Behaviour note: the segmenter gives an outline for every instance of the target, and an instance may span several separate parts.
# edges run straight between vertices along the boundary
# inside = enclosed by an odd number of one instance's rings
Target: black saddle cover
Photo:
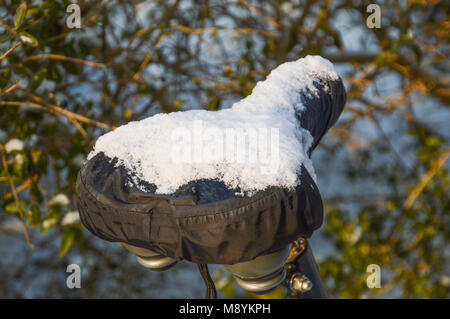
[[[175,193],[166,195],[155,194],[156,187],[150,183],[140,181],[149,191],[144,192],[128,182],[134,173],[117,164],[117,159],[106,157],[103,153],[99,153],[87,162],[79,172],[76,185],[77,205],[83,225],[96,236],[111,242],[122,242],[149,249],[178,260],[185,259],[196,263],[229,264],[251,260],[257,257],[280,249],[301,237],[310,237],[314,230],[321,226],[323,219],[323,203],[317,186],[303,165],[299,177],[300,183],[296,188],[288,189],[277,187],[270,187],[251,196],[234,195],[240,190],[228,189],[223,182],[208,180],[193,181],[179,188]],[[315,83],[319,94],[302,97],[306,109],[297,116],[302,127],[310,131],[314,139],[309,155],[329,128],[336,122],[343,109],[346,99],[346,94],[341,79],[324,83]]]

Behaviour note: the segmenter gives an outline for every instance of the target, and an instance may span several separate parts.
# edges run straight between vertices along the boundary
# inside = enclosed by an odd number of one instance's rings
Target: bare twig
[[[17,193],[21,192],[21,191],[26,189],[30,186],[32,181],[37,179],[38,175],[35,175],[31,178],[29,178],[22,183],[22,184],[15,188]],[[11,192],[9,192],[4,195],[4,199],[6,200],[12,197],[13,195],[13,193]],[[7,176],[5,180],[8,180]]]
[[[53,54],[40,54],[28,57],[23,60],[24,62],[29,61],[43,59],[51,59],[56,60],[65,61],[83,64],[95,67],[103,67],[107,66],[103,63],[102,63],[75,58],[69,57],[63,55]]]
[[[269,38],[277,38],[280,36],[279,35],[275,33],[270,31],[260,30],[249,28],[231,28],[229,29],[213,27],[195,28],[197,29],[190,28],[186,26],[180,25],[175,23],[171,23],[170,26],[175,29],[179,30],[183,32],[194,34],[200,34],[206,32],[210,32],[214,33],[220,31],[233,31],[238,33],[242,33],[255,34],[255,33],[263,35]]]
[[[12,85],[8,88],[2,92],[0,92],[0,96],[2,96],[13,91],[14,90],[19,87],[18,82],[18,80],[15,80],[14,84]]]
[[[433,164],[429,171],[422,177],[419,183],[413,190],[410,194],[405,202],[404,207],[405,209],[409,209],[413,205],[415,201],[418,197],[423,191],[428,183],[430,182],[434,175],[438,173],[441,168],[446,162],[450,155],[450,147],[444,151],[442,153],[439,157]]]
[[[4,59],[9,54],[18,47],[22,44],[22,42],[18,42],[14,44],[13,47],[12,47],[5,52],[5,53],[0,56],[0,61]]]
[[[139,69],[133,77],[134,80],[139,82],[141,79],[141,73],[144,68],[149,64],[153,56],[154,52],[154,50],[156,47],[160,42],[164,36],[164,32],[161,31],[155,41],[153,45],[153,46],[152,50],[148,53],[139,67]]]
[[[25,215],[18,197],[16,188],[10,174],[9,174],[7,161],[6,158],[6,150],[5,150],[3,145],[1,145],[2,156],[2,162],[6,176],[9,182],[14,199],[18,208],[23,227],[25,237],[27,244],[31,247],[29,248],[34,248],[34,246],[31,241],[30,238],[25,220]]]
[[[91,119],[85,116],[77,114],[57,106],[51,106],[53,105],[46,106],[39,104],[27,101],[22,102],[16,101],[0,101],[0,106],[15,106],[19,107],[22,106],[26,106],[47,112],[52,113],[58,113],[70,119],[74,119],[84,123],[90,124],[99,127],[107,129],[114,129],[115,126],[107,124],[97,121]]]

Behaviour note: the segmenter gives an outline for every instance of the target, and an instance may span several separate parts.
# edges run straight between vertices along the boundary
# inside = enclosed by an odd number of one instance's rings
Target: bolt
[[[291,282],[291,286],[290,284],[292,290],[298,293],[302,293],[307,292],[311,290],[313,286],[312,282],[305,275],[298,273],[297,273],[292,276]]]

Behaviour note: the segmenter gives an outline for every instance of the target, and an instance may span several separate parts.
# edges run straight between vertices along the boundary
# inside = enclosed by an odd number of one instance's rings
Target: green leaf
[[[30,186],[30,194],[35,201],[40,204],[43,202],[43,196],[37,184],[33,182],[32,182]]]
[[[38,40],[35,37],[28,33],[24,32],[22,32],[19,38],[22,43],[29,46],[33,47],[37,47],[39,44]]]
[[[0,44],[5,42],[12,38],[12,34],[8,32],[0,36]]]
[[[30,210],[26,213],[26,217],[28,222],[32,227],[36,227],[39,226],[40,222],[40,210],[38,206],[34,205],[33,205]]]
[[[19,206],[18,206],[16,201],[14,201],[6,205],[5,210],[6,213],[18,213],[19,211]],[[19,203],[19,205],[23,208],[27,206],[28,204],[26,201],[22,200],[20,200]]]
[[[132,110],[131,109],[127,109],[123,112],[123,116],[125,120],[127,120],[131,118],[132,114]]]
[[[13,19],[14,21],[14,25],[16,30],[20,27],[26,15],[27,9],[27,4],[23,3],[25,4],[20,5],[17,9]]]
[[[222,290],[225,296],[230,297],[232,297],[234,294],[234,287],[233,282],[231,278],[229,278],[229,279],[225,285],[223,286]]]
[[[47,232],[47,231],[58,223],[59,215],[60,215],[58,211],[54,210],[42,221],[41,226],[41,233],[43,234]]]
[[[173,102],[173,106],[174,105],[176,109],[179,109],[180,107],[183,103],[183,101],[179,99],[175,99]]]
[[[41,159],[42,151],[38,150],[37,150],[32,150],[31,153],[31,158],[34,165],[37,165],[39,162],[40,157]]]
[[[207,109],[210,110],[218,110],[220,106],[221,98],[219,96],[215,96],[208,102]]]
[[[71,247],[79,241],[82,235],[82,231],[81,228],[77,227],[71,227],[64,230],[60,245],[59,256],[62,257],[67,254]]]

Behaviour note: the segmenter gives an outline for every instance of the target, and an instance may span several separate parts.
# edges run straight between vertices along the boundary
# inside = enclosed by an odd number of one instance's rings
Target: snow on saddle
[[[198,263],[230,264],[251,260],[258,256],[276,251],[301,237],[308,237],[322,224],[323,207],[310,155],[328,129],[336,122],[344,107],[346,96],[343,84],[330,62],[318,56],[308,56],[296,61],[284,63],[272,71],[264,81],[258,82],[251,94],[228,109],[217,111],[194,110],[155,115],[143,120],[126,124],[100,137],[79,174],[76,187],[78,207],[83,225],[97,236],[109,241],[120,242],[148,249],[177,260],[184,259]]]

